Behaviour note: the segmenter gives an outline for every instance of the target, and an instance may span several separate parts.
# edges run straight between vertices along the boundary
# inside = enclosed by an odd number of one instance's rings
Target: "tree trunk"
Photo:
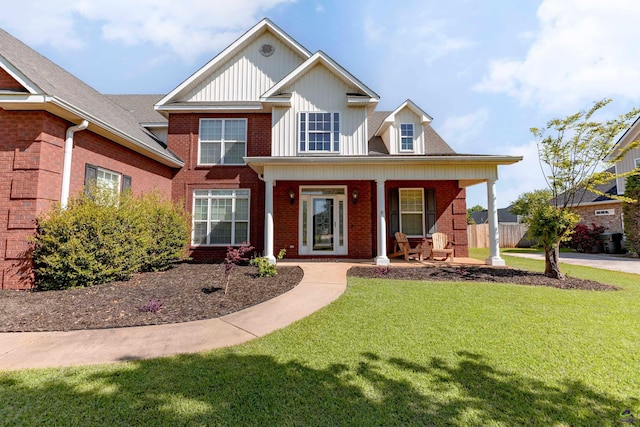
[[[565,276],[561,272],[559,268],[559,242],[549,247],[545,247],[545,270],[544,275],[547,277],[556,279],[560,280],[564,280]]]

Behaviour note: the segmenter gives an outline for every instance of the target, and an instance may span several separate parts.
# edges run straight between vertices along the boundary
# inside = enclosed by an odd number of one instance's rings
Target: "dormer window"
[[[401,123],[400,126],[400,151],[405,152],[414,152],[414,128],[413,124],[409,123]]]
[[[301,112],[299,115],[299,146],[300,152],[307,153],[328,153],[340,151],[340,136],[339,113],[335,112],[331,113],[327,112]]]

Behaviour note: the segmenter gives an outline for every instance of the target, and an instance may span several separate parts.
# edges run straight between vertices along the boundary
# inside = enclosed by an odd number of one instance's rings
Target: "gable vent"
[[[269,44],[265,44],[260,47],[260,52],[263,56],[267,57],[271,56],[274,52],[275,50],[273,46]]]

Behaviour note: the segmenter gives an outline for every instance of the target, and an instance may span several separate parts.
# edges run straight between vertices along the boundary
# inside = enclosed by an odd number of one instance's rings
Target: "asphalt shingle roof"
[[[158,153],[181,165],[182,161],[149,132],[140,126],[138,120],[131,114],[111,99],[102,94],[0,28],[0,56],[18,70],[44,94],[55,97],[86,113],[94,124],[103,128],[109,127],[127,136],[130,140],[145,148]]]

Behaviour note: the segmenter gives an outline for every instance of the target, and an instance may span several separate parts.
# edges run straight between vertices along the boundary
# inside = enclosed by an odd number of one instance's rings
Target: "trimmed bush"
[[[170,262],[186,257],[185,248],[189,241],[190,227],[188,218],[180,207],[164,200],[159,193],[152,193],[135,198],[126,193],[116,198],[106,190],[95,190],[88,195],[83,193],[72,199],[65,210],[57,206],[37,220],[37,229],[34,237],[33,268],[36,286],[40,289],[47,290],[92,286],[117,280],[126,280],[138,271],[155,271],[167,268]]]

